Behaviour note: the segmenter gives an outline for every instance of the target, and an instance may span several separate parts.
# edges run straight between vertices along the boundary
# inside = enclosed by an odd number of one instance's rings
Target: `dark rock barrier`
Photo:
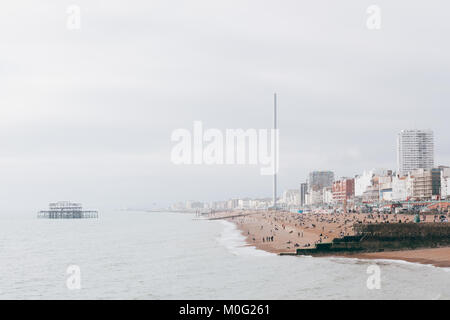
[[[315,248],[307,249],[297,249],[296,255],[329,255],[335,253],[380,252],[385,251],[404,250],[422,248],[432,248],[450,245],[450,223],[396,223],[394,224],[355,224],[353,227],[355,232],[355,236],[346,236],[342,238],[336,238],[330,243],[325,243],[317,244]]]

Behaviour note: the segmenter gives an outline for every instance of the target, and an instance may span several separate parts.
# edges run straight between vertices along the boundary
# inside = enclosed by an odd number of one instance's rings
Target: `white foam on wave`
[[[245,236],[243,236],[234,223],[224,220],[220,220],[223,226],[223,229],[218,238],[217,241],[226,248],[233,254],[236,255],[259,256],[259,257],[268,256],[275,256],[275,254],[260,250],[253,246],[250,246],[247,244]]]
[[[250,245],[246,242],[246,238],[237,227],[234,223],[224,220],[220,220],[220,222],[224,227],[220,235],[217,239],[217,241],[235,255],[260,256],[277,256],[276,254],[264,251]],[[335,262],[358,264],[373,264],[375,263],[389,265],[403,265],[415,267],[421,267],[438,269],[439,271],[450,272],[450,268],[441,267],[437,267],[433,265],[407,261],[403,260],[387,259],[367,259],[344,257],[322,257],[320,258]],[[307,259],[315,259],[315,257],[309,256],[297,256],[298,258]]]
[[[366,264],[374,264],[397,265],[404,265],[408,266],[419,267],[432,268],[447,272],[450,272],[450,268],[438,267],[431,264],[424,264],[416,262],[411,262],[403,260],[395,259],[363,259],[359,258],[341,257],[330,257],[328,260],[338,262],[343,262],[359,264],[363,263]]]

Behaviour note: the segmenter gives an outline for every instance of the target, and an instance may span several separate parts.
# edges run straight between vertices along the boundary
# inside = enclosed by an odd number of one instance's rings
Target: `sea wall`
[[[430,248],[450,245],[450,223],[396,223],[394,224],[358,224],[354,225],[355,236],[348,236],[341,238],[334,239],[332,243],[327,243],[317,244],[315,248],[309,249],[297,249],[296,255],[324,255],[336,253],[369,252],[375,252],[414,249],[419,248]]]
[[[450,238],[450,223],[393,223],[391,224],[356,224],[353,228],[357,236],[364,236],[365,238],[388,239],[427,239]]]

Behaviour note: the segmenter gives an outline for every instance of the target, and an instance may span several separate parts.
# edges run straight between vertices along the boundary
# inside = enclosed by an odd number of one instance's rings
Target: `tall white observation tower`
[[[274,93],[274,112],[273,121],[274,121],[273,125],[275,133],[274,146],[273,152],[274,156],[274,164],[273,183],[273,207],[276,211],[277,209],[277,166],[278,156],[277,151],[278,153],[277,138],[277,108],[277,95],[278,94]]]

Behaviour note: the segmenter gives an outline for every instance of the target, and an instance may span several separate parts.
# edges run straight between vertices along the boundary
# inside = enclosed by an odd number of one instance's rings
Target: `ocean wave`
[[[450,272],[450,268],[441,267],[437,267],[431,264],[425,264],[416,262],[412,262],[398,259],[364,259],[360,258],[342,257],[330,257],[326,259],[328,259],[331,261],[342,263],[361,264],[369,264],[392,265],[400,265],[416,267],[421,267],[437,269],[441,271]]]
[[[245,236],[243,236],[234,223],[224,220],[220,220],[220,222],[223,226],[223,230],[217,240],[221,245],[228,249],[228,251],[235,255],[260,256],[260,257],[267,256],[277,256],[275,254],[260,250],[253,246],[247,244]]]

